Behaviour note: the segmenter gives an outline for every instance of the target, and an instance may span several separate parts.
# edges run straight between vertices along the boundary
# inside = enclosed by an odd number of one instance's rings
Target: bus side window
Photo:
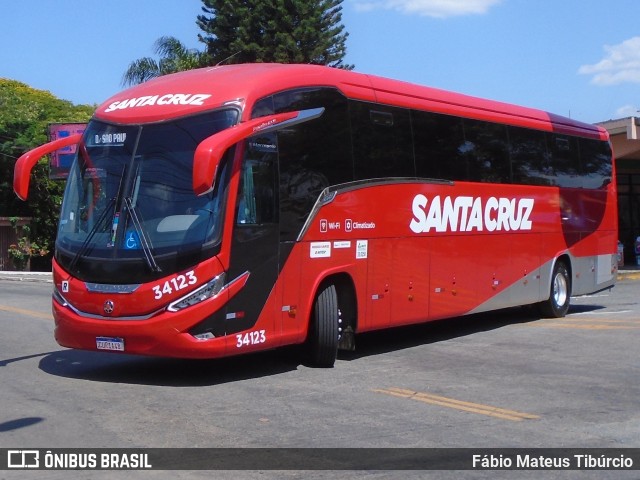
[[[406,109],[356,101],[350,101],[350,114],[352,129],[352,141],[354,156],[354,171],[356,180],[391,177],[416,177],[410,111]]]
[[[612,172],[611,151],[608,143],[596,140],[586,139],[580,139],[579,142],[581,163],[583,171],[583,188],[598,189],[604,188],[611,182]]]
[[[236,223],[240,225],[259,225],[277,222],[275,188],[275,153],[260,152],[260,148],[267,148],[265,144],[257,145],[251,140],[247,147],[247,152],[242,166],[237,210]]]
[[[509,151],[506,126],[499,124],[469,119],[463,121],[465,140],[465,147],[464,152],[466,156],[469,180],[478,182],[511,183]]]
[[[320,118],[277,131],[277,142],[279,162],[278,176],[279,180],[278,192],[280,240],[284,242],[292,241],[296,239],[322,190],[328,186],[349,182],[354,179],[351,151],[351,139],[348,100],[336,89],[315,87],[284,91],[273,96],[273,108],[275,113],[321,107],[325,109]],[[257,103],[253,111],[255,115],[268,107],[270,103],[265,99]]]
[[[518,127],[509,126],[508,131],[510,146],[510,154],[512,165],[513,179],[513,183],[517,184],[534,185],[552,185],[551,157],[547,150],[547,145],[545,132]]]
[[[467,180],[467,163],[464,153],[465,142],[462,119],[455,116],[412,110],[412,123],[414,135],[414,144],[416,160],[417,177],[453,180]]]
[[[581,169],[577,138],[565,135],[547,133],[547,144],[552,157],[552,165],[554,177],[554,184],[561,187],[571,187],[578,188],[582,187]]]

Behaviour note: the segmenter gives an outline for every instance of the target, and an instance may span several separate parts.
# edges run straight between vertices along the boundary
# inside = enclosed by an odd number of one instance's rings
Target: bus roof
[[[125,90],[115,95],[99,106],[95,114],[96,118],[118,123],[139,123],[156,122],[234,104],[244,107],[267,95],[293,88],[320,86],[337,88],[348,98],[471,118],[567,134],[584,136],[606,140],[609,136],[603,128],[539,110],[485,99],[351,71],[314,65],[278,64],[257,63],[219,66],[199,69],[163,76]],[[250,113],[246,108],[243,114],[243,120],[248,120]]]

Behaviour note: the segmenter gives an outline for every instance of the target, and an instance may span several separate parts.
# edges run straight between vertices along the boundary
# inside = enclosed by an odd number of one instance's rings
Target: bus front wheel
[[[559,318],[565,316],[569,308],[571,292],[571,278],[567,267],[563,261],[558,261],[554,267],[551,282],[550,294],[548,300],[540,303],[540,308],[543,315],[550,318]]]
[[[338,305],[338,298],[336,289],[333,284],[327,284],[320,289],[315,299],[309,334],[309,346],[310,361],[313,366],[327,368],[332,368],[336,360],[339,340],[339,333],[340,313]]]

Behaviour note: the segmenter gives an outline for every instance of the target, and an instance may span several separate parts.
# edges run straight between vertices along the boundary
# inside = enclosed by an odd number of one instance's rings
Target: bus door
[[[228,283],[247,273],[249,274],[245,287],[228,302],[226,312],[226,334],[230,335],[253,328],[264,309],[275,309],[275,304],[266,304],[278,276],[279,233],[276,184],[277,160],[275,134],[267,134],[246,140],[240,171],[240,176],[234,222],[229,269],[227,276]],[[276,326],[273,319],[277,317],[274,310],[265,312],[263,316],[273,323],[263,324],[257,330],[267,329],[269,331],[247,337],[252,345],[255,338],[257,343],[263,343],[267,334],[274,333]]]

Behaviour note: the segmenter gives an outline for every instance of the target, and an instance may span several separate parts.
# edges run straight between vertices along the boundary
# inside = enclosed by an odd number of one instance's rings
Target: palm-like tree
[[[149,57],[145,57],[132,62],[123,76],[122,85],[132,85],[142,83],[148,80],[159,76],[206,66],[206,54],[194,49],[188,49],[184,44],[174,37],[168,36],[162,36],[154,44],[155,53],[160,56],[159,60]]]

